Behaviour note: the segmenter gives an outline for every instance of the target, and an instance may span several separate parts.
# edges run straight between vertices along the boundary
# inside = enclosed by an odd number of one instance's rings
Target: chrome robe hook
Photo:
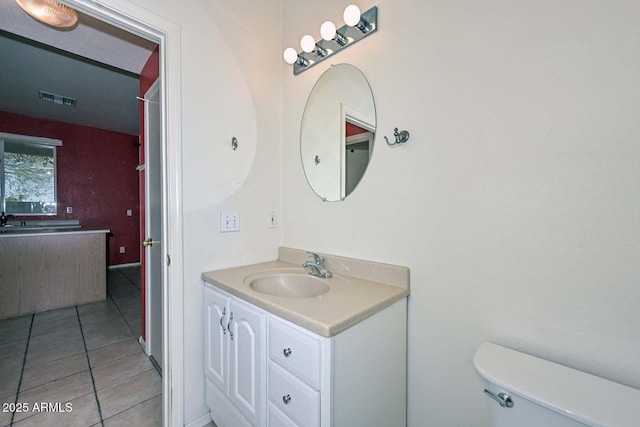
[[[397,127],[394,130],[395,141],[391,144],[388,139],[387,136],[384,137],[388,146],[393,146],[404,143],[408,141],[410,136],[409,132],[405,130],[399,131]]]

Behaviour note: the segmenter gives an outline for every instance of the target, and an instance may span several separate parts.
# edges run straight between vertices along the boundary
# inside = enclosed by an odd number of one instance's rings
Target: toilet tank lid
[[[513,395],[519,396],[590,426],[601,426],[638,427],[640,418],[640,390],[625,386],[606,379],[501,346],[493,343],[485,342],[477,350],[473,359],[476,370],[486,381]]]

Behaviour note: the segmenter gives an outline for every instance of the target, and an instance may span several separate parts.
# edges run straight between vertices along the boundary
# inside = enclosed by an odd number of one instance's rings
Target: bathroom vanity
[[[280,247],[278,261],[203,273],[204,291],[206,398],[213,419],[219,426],[385,426],[406,425],[406,299],[409,294],[409,270],[404,267],[324,255],[326,268],[334,274],[328,279],[311,277],[301,264],[309,258],[304,251]]]
[[[106,298],[106,235],[110,230],[11,230],[7,229],[0,233],[0,318],[10,317],[101,300]]]

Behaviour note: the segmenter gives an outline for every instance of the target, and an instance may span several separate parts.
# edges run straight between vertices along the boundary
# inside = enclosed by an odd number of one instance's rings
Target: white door
[[[146,335],[148,354],[153,357],[161,368],[163,365],[163,294],[162,290],[163,278],[162,251],[160,246],[165,241],[162,231],[162,164],[161,151],[159,87],[159,80],[156,81],[145,94],[145,180],[146,184],[145,193],[146,247],[145,251],[146,259],[146,295],[147,331]]]
[[[232,298],[229,303],[231,322],[229,337],[231,347],[230,352],[229,376],[230,384],[229,399],[253,426],[263,425],[265,406],[266,385],[265,376],[265,349],[266,323],[265,314],[246,304],[236,299]]]
[[[226,397],[229,391],[228,374],[228,344],[229,335],[227,329],[229,325],[229,309],[227,305],[229,298],[225,295],[205,285],[204,290],[205,340],[205,375]]]

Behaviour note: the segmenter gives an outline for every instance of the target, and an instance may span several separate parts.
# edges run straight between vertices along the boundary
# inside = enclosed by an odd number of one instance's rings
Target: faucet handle
[[[324,261],[324,260],[319,254],[307,251],[307,254],[313,257],[316,264],[321,265]]]

